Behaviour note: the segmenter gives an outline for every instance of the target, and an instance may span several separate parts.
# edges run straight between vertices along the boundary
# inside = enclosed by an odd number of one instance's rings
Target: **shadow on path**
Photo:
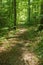
[[[8,42],[11,43],[11,48],[10,46],[7,50],[0,52],[0,65],[38,65],[38,59],[36,55],[30,51],[31,47],[29,47],[27,48],[27,47],[30,43],[29,39],[28,38],[27,29],[22,29],[14,35],[14,38],[10,38],[6,40],[10,41]],[[15,40],[16,40],[16,41],[15,42]],[[29,48],[29,51],[28,49]]]

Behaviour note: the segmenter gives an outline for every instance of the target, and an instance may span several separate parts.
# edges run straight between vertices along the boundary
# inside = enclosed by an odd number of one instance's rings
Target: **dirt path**
[[[22,48],[23,51],[22,56],[22,60],[24,60],[25,65],[38,65],[39,58],[38,60],[37,56],[32,52],[30,50],[29,52],[27,48]]]
[[[18,44],[18,46],[17,46],[19,48],[20,47],[20,49],[16,51],[20,54],[19,50],[21,51],[22,50],[22,54],[21,54],[21,61],[24,61],[24,64],[18,64],[18,65],[38,65],[38,61],[40,60],[37,57],[34,53],[30,51],[29,52],[26,46],[28,46],[28,44],[30,44],[28,39],[28,41],[26,39],[25,40],[23,35],[28,29],[25,29],[25,28],[24,29],[19,29],[19,31],[15,33],[14,37],[11,38],[11,37],[9,39],[6,39],[2,42],[3,44],[2,47],[0,47],[0,52],[6,51],[7,47],[8,49],[11,48],[12,49],[12,47],[16,46]],[[12,58],[9,59],[11,60]],[[13,62],[15,64],[14,61]],[[18,56],[17,57],[18,58]],[[21,38],[22,38],[22,39]],[[15,53],[16,54],[16,53]],[[18,60],[18,59],[17,59]],[[19,63],[19,62],[18,62]],[[11,64],[12,64],[12,63]],[[16,64],[17,64],[17,63]]]
[[[8,39],[4,38],[6,39],[2,38],[2,41],[0,43],[2,43],[2,46],[0,46],[0,52],[2,52],[6,50],[6,46],[10,47],[13,46],[15,46],[16,43],[20,43],[25,41],[20,40],[19,36],[26,32],[28,30],[26,29],[17,29],[20,30],[16,32],[15,35],[13,35],[9,37],[10,33],[11,32],[12,32],[11,30],[8,34]],[[12,38],[12,36],[13,36],[13,37]],[[4,39],[4,40],[3,41],[3,39]],[[9,45],[10,45],[11,46],[9,46]]]

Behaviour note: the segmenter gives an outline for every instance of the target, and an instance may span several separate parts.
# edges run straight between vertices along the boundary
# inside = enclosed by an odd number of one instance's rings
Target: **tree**
[[[28,7],[29,5],[28,12],[28,20],[30,23],[30,0],[28,0]]]
[[[40,23],[39,30],[42,30],[43,28],[43,1],[41,1],[41,18]]]
[[[14,0],[14,29],[16,29],[16,0]]]
[[[29,1],[29,23],[30,21],[30,0]]]

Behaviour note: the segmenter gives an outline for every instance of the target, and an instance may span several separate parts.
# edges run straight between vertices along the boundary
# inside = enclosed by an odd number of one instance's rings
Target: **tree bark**
[[[28,0],[28,16],[27,21],[27,25],[30,25],[30,0]]]
[[[14,0],[14,29],[16,29],[16,0]]]
[[[43,30],[43,0],[41,3],[41,18],[40,23],[39,30]]]
[[[28,1],[29,9],[29,23],[30,21],[30,0]]]

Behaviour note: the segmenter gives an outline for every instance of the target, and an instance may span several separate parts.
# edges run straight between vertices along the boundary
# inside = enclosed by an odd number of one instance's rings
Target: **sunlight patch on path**
[[[23,28],[25,29],[22,28],[17,30],[19,31],[15,33],[17,34],[21,34],[27,31],[29,29]]]
[[[38,62],[39,60],[36,55],[27,51],[24,51],[22,55],[22,60],[24,60],[25,64],[26,65],[38,65]]]

